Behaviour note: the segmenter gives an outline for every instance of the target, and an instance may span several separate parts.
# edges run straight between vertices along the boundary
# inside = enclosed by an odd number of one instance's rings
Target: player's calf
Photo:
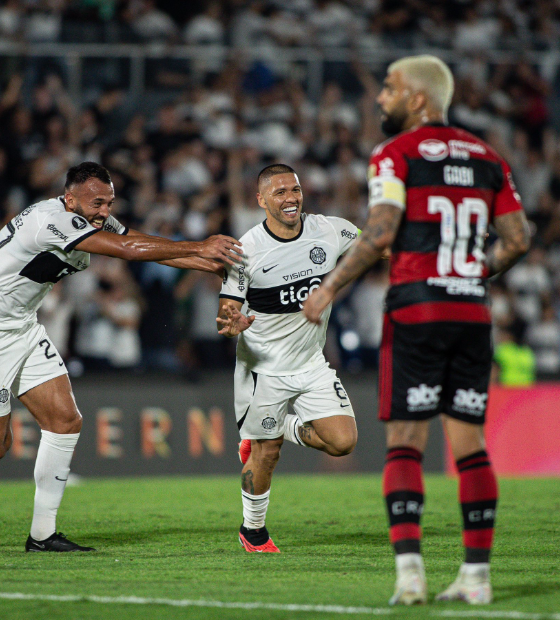
[[[0,442],[0,459],[4,457],[7,453],[11,447],[13,438],[9,421],[10,416],[9,415],[0,417],[0,438],[2,438]]]

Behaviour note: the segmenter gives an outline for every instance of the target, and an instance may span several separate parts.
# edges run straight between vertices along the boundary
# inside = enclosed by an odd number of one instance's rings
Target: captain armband
[[[394,176],[377,176],[370,179],[368,183],[369,189],[369,208],[373,207],[379,204],[388,204],[393,205],[399,208],[404,209],[406,205],[406,190],[403,181]]]

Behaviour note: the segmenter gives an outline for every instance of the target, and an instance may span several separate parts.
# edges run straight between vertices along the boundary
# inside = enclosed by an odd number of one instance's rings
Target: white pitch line
[[[317,612],[339,614],[363,614],[380,616],[393,614],[396,610],[388,608],[358,607],[347,607],[336,605],[316,605],[282,604],[259,602],[231,602],[204,600],[149,598],[132,596],[128,597],[112,597],[92,595],[57,595],[14,593],[0,592],[0,600],[38,600],[60,602],[89,602],[107,604],[162,605],[176,607],[195,607],[258,610],[268,610],[302,612]],[[430,616],[441,618],[470,618],[494,620],[560,620],[560,613],[531,613],[514,611],[477,609],[461,611],[449,610],[430,610]]]

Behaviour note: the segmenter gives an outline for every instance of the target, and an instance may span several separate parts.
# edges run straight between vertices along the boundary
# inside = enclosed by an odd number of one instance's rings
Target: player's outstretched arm
[[[243,303],[238,301],[226,298],[220,298],[220,306],[216,320],[218,327],[218,333],[230,338],[238,335],[250,327],[255,320],[255,316],[251,316],[247,317],[240,312]]]
[[[242,255],[241,244],[234,238],[222,235],[214,235],[201,242],[173,241],[160,237],[148,235],[135,231],[131,234],[125,235],[120,235],[106,231],[101,231],[86,238],[76,246],[77,250],[120,258],[126,260],[149,261],[158,261],[178,259],[206,259],[222,261],[231,265],[241,260]],[[189,262],[181,264],[186,268],[196,268],[197,260],[192,267],[188,267]]]
[[[488,250],[486,262],[489,270],[489,277],[506,271],[510,268],[529,250],[530,244],[530,232],[528,223],[524,211],[514,211],[495,218],[493,223],[499,238]]]
[[[333,271],[325,279],[319,288],[312,293],[304,304],[303,309],[305,315],[310,322],[320,324],[322,311],[333,301],[335,295],[341,288],[361,275],[378,260],[383,257],[394,242],[402,217],[403,212],[401,208],[388,204],[380,204],[371,208],[368,220],[361,234]]]

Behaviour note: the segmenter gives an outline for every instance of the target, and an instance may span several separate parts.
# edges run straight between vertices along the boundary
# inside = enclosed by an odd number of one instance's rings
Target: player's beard
[[[385,112],[385,117],[382,121],[381,126],[383,133],[389,137],[396,135],[403,130],[406,119],[406,115],[404,111],[395,110],[390,114]]]

